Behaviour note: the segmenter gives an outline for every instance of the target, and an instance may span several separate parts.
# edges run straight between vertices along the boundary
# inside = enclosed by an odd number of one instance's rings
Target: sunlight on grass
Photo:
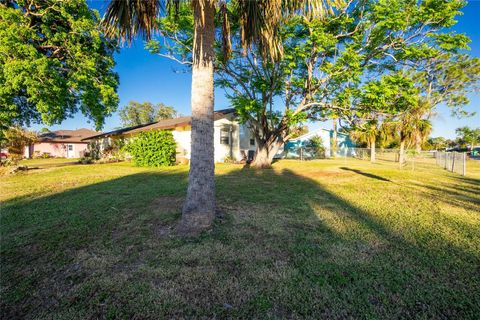
[[[480,311],[480,298],[475,293],[480,285],[480,176],[461,177],[436,167],[421,167],[414,171],[397,169],[394,163],[371,164],[365,161],[340,159],[308,162],[279,161],[269,170],[253,170],[230,164],[217,164],[217,194],[219,214],[213,229],[196,238],[186,239],[175,235],[174,226],[179,218],[187,184],[188,166],[152,169],[134,167],[127,163],[95,165],[69,165],[43,168],[5,177],[0,182],[2,247],[1,307],[6,318],[18,317],[41,318],[101,317],[126,318],[216,317],[223,318],[297,318],[348,317],[383,318],[390,316],[436,318],[474,318]]]

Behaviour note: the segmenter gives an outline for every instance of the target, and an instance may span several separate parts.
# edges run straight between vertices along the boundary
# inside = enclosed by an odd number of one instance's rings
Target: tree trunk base
[[[177,231],[179,235],[186,236],[197,236],[202,232],[208,230],[213,224],[215,216],[215,212],[192,212],[190,213],[183,213],[180,221],[177,226]]]
[[[256,156],[251,165],[251,167],[258,169],[268,169],[272,167],[272,163],[274,159],[275,154],[277,153],[279,148],[281,145],[280,143],[276,143],[274,144],[266,145],[262,147],[259,146],[257,150]]]
[[[252,168],[259,169],[268,169],[272,168],[272,163],[270,162],[253,162],[251,165]]]

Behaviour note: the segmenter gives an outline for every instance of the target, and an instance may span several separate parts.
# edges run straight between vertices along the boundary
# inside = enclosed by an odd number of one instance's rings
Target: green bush
[[[87,153],[86,151],[85,157],[87,157],[93,160],[97,160],[100,159],[100,149],[101,142],[95,140],[90,142],[89,143],[87,146]]]
[[[140,166],[156,167],[163,166],[169,166],[175,164],[176,144],[171,131],[149,131],[140,133],[137,137],[129,141],[124,147],[125,151],[131,155],[135,165]]]
[[[101,153],[101,160],[108,162],[116,162],[125,160],[125,139],[121,138],[116,138],[114,139],[110,139],[109,144],[105,146]]]
[[[313,158],[324,158],[325,156],[325,149],[322,137],[315,135],[307,141],[306,146],[306,147],[310,149]]]

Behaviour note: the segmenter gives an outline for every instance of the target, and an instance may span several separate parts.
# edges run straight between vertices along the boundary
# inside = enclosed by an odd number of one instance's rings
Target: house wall
[[[337,136],[337,149],[344,149],[355,148],[356,146],[354,142],[352,140],[349,135],[338,133]],[[333,138],[333,131],[330,132],[330,137]]]
[[[326,157],[333,156],[331,148],[331,142],[333,138],[333,130],[319,129],[292,140],[291,140],[284,146],[284,153],[290,152],[294,153],[298,146],[304,144],[314,136],[320,136],[322,139]],[[337,154],[336,156],[344,154],[350,149],[356,147],[355,145],[348,135],[340,133],[337,133]]]
[[[36,153],[41,153],[39,154],[48,153],[55,157],[67,157],[67,146],[69,143],[36,143],[33,147],[33,152],[32,156]],[[73,155],[70,156],[70,158],[78,158],[82,157],[84,153],[87,149],[87,143],[71,143],[73,147]],[[28,158],[28,150],[26,147],[26,155]]]
[[[245,125],[241,125],[230,116],[214,121],[214,154],[215,162],[224,162],[226,158],[232,156],[233,160],[239,161],[243,159],[245,151],[252,150],[256,151],[256,146],[249,146],[251,136],[253,139],[253,136]],[[191,126],[186,126],[184,127],[178,127],[173,130],[173,135],[177,145],[177,160],[182,159],[180,158],[190,159],[191,153]],[[221,144],[221,138],[222,130],[232,130],[230,135],[231,139],[230,144]]]
[[[238,123],[227,118],[223,118],[214,122],[214,154],[215,162],[224,162],[227,157],[230,157],[230,152],[234,160],[240,160],[242,159],[239,146],[240,141],[239,136],[239,127]],[[191,126],[186,126],[184,127],[178,127],[172,132],[177,145],[177,161],[183,158],[190,159],[191,155]],[[221,144],[221,135],[222,129],[231,130],[231,144]]]
[[[329,157],[331,154],[331,141],[330,132],[327,130],[319,129],[308,133],[295,139],[291,139],[290,141],[285,144],[283,156],[289,157],[293,155],[298,153],[297,151],[298,147],[302,146],[308,141],[315,136],[318,136],[322,138],[323,145],[325,152],[326,157]]]
[[[256,151],[256,145],[250,145],[250,138],[254,137],[246,125],[241,125],[234,119],[233,115],[228,115],[227,117],[214,121],[214,154],[215,162],[224,162],[226,158],[232,156],[233,160],[239,161],[245,158],[250,150]],[[185,126],[181,127],[177,127],[171,131],[177,145],[176,156],[178,162],[182,162],[182,159],[190,160],[191,154],[191,126]],[[231,144],[221,144],[221,137],[222,129],[226,129],[231,130]],[[101,138],[102,145],[108,145],[111,138]],[[134,138],[138,134],[128,134],[123,136],[126,140]]]
[[[241,124],[240,127],[239,131],[240,139],[240,148],[241,152],[245,153],[245,155],[248,155],[248,151],[256,151],[257,149],[257,142],[255,141],[255,137],[253,133],[251,131],[248,124]],[[250,144],[250,139],[254,139],[254,145]]]
[[[239,125],[237,122],[227,118],[223,118],[215,121],[214,126],[214,140],[215,158],[215,162],[224,162],[226,158],[230,158],[230,157],[234,160],[241,160],[239,135]],[[231,137],[229,144],[221,144],[221,138],[222,130],[228,131],[229,141]]]
[[[190,126],[187,126],[183,127],[179,127],[172,131],[173,136],[177,145],[177,150],[176,148],[177,156],[176,154],[177,160],[177,161],[181,162],[183,158],[184,159],[190,160],[190,156],[191,156],[190,152],[191,150],[190,146],[191,142],[191,128]]]

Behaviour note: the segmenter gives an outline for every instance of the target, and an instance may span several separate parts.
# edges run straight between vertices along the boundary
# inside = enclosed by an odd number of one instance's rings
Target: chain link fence
[[[435,153],[436,163],[437,165],[449,171],[454,172],[460,174],[464,176],[466,175],[466,153],[462,152],[452,152],[438,151]]]
[[[299,146],[297,147],[288,149],[279,154],[279,158],[287,159],[308,160],[331,158],[342,159],[347,162],[350,159],[357,159],[370,161],[371,157],[371,148],[338,148],[334,155],[331,151],[318,150],[303,146]],[[431,151],[423,151],[419,153],[412,150],[407,150],[405,153],[405,157],[404,162],[401,167],[413,169],[423,167],[430,167],[435,166],[435,152]],[[382,149],[378,148],[375,152],[376,161],[398,163],[399,161],[399,149]]]
[[[467,160],[466,153],[437,151],[427,151],[417,152],[414,150],[407,150],[405,153],[404,162],[401,166],[399,163],[399,149],[376,149],[375,156],[377,162],[385,162],[398,163],[399,167],[412,170],[424,168],[426,169],[438,166],[442,167],[448,170],[462,175],[466,175],[466,164]],[[330,151],[321,150],[300,145],[300,146],[285,150],[277,157],[285,159],[308,160],[322,159],[331,158],[342,159],[346,162],[350,159],[371,160],[371,148],[340,148],[336,150],[335,155],[332,155]]]
[[[298,146],[287,149],[289,150],[283,150],[278,156],[278,158],[286,159],[307,160],[324,159],[329,157],[324,149],[323,149],[302,146]]]

